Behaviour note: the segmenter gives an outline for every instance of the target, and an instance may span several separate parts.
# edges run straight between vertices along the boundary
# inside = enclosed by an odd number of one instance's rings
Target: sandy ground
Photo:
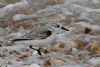
[[[0,0],[0,67],[100,67],[100,0],[55,0]],[[50,23],[55,22],[60,24],[64,27],[68,29],[69,29],[69,31],[59,34],[55,35],[53,41],[50,41],[53,39],[47,38],[49,39],[45,41],[47,42],[45,45],[43,44],[37,47],[36,47],[34,42],[32,40],[33,44],[32,48],[33,47],[37,49],[40,47],[41,47],[40,52],[42,53],[41,57],[40,54],[36,51],[34,50],[29,47],[30,44],[18,44],[12,43],[12,40],[15,39],[19,38],[24,35],[28,33],[32,30],[35,31],[35,29],[34,28],[40,24],[38,23],[43,23],[45,22]],[[40,43],[44,42],[39,40],[36,42],[42,42]],[[24,46],[27,45],[29,46]]]

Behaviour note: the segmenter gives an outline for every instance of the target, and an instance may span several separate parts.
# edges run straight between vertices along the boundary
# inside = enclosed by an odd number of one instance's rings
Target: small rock
[[[42,47],[41,51],[46,54],[49,53],[49,49],[46,47]]]
[[[47,60],[46,59],[42,65],[42,67],[51,67],[51,59]]]
[[[18,58],[16,60],[20,61],[21,60],[25,59],[26,58],[29,56],[31,56],[31,53],[25,52],[21,54],[20,54]]]
[[[60,66],[63,67],[88,67],[84,64],[76,64],[72,65],[68,64],[69,65]]]
[[[96,57],[98,58],[91,58],[88,62],[94,66],[96,66],[100,65],[100,57]]]
[[[32,64],[28,67],[40,67],[38,64],[34,63],[35,64]]]
[[[31,54],[33,55],[37,55],[38,53],[39,52],[35,51]]]
[[[60,44],[55,45],[53,49],[55,51],[59,51],[65,48],[65,44],[63,43],[58,43]]]

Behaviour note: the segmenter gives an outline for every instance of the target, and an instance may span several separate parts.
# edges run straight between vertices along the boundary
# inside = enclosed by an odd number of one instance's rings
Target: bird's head
[[[47,29],[51,31],[59,34],[60,33],[68,31],[70,31],[64,27],[59,23],[55,22],[50,22],[52,23],[48,23],[45,25]]]

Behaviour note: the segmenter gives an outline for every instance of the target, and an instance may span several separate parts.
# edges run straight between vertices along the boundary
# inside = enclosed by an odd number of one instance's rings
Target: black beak
[[[67,31],[69,31],[69,30],[63,27],[60,28]]]

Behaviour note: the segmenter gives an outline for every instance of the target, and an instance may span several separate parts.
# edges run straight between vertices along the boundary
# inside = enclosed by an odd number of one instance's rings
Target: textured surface
[[[48,67],[100,67],[100,0],[0,0],[0,67]],[[29,45],[32,45],[32,49],[33,48],[36,50],[30,49]],[[41,57],[37,51],[40,51],[42,55]],[[59,26],[53,23],[58,23],[60,26]],[[15,43],[17,40],[17,42],[21,41],[21,43]],[[14,43],[12,43],[12,41],[14,38]],[[70,31],[65,31],[67,29]],[[61,30],[62,28],[64,31]],[[47,25],[46,26],[46,27],[43,26]],[[53,33],[57,32],[56,33],[56,34]],[[55,28],[56,26],[56,30]],[[24,43],[23,41],[24,39]]]

